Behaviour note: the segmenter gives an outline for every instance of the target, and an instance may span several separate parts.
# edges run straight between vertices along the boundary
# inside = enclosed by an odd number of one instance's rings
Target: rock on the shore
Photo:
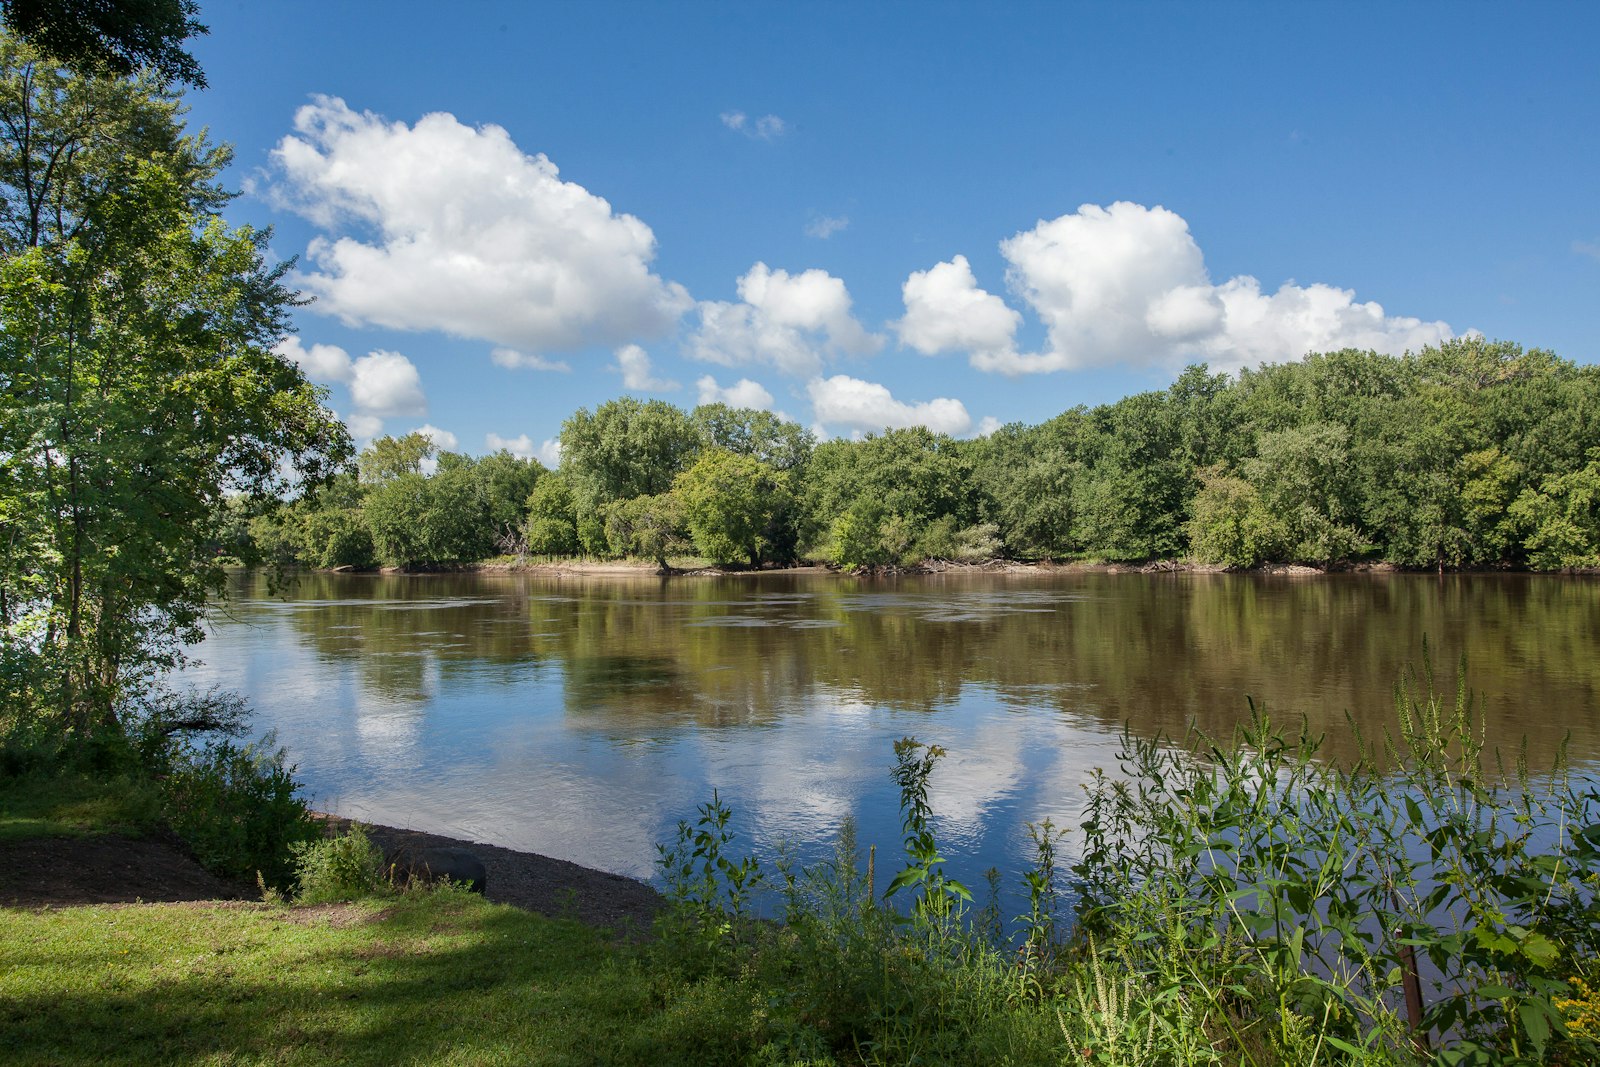
[[[465,885],[469,890],[482,894],[486,892],[487,876],[484,862],[473,852],[464,848],[444,847],[429,847],[417,849],[400,849],[386,859],[397,875],[408,881],[434,882],[445,879]]]

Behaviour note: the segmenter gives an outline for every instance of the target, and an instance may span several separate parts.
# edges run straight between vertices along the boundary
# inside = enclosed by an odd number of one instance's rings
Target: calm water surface
[[[1278,714],[1308,717],[1336,755],[1352,750],[1345,711],[1376,731],[1391,720],[1392,688],[1408,664],[1420,664],[1424,634],[1448,688],[1463,652],[1487,715],[1490,742],[1513,746],[1526,736],[1535,767],[1548,762],[1568,732],[1576,761],[1600,760],[1600,581],[1546,576],[1343,575],[1309,578],[1227,575],[961,574],[867,581],[822,574],[677,579],[506,575],[387,576],[306,574],[276,597],[259,577],[241,573],[188,674],[196,684],[233,687],[251,698],[260,728],[276,728],[317,805],[351,816],[527,849],[639,877],[652,876],[655,847],[716,788],[737,813],[736,828],[768,846],[785,837],[799,843],[802,859],[820,856],[843,818],[855,815],[862,838],[894,856],[899,836],[891,744],[908,733],[950,750],[932,782],[938,832],[956,875],[977,886],[989,865],[1011,872],[1026,865],[1029,819],[1075,826],[1091,769],[1113,769],[1122,724],[1140,734],[1227,733],[1253,698]]]

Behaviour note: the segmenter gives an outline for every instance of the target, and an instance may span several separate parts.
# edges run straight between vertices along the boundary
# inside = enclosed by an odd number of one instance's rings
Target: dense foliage
[[[985,437],[963,441],[915,427],[817,444],[810,431],[765,412],[708,405],[686,412],[665,402],[622,398],[575,414],[562,426],[562,466],[553,476],[503,455],[482,460],[440,455],[437,474],[421,474],[432,448],[425,438],[380,438],[363,455],[353,497],[331,494],[280,519],[292,532],[266,538],[310,565],[361,565],[368,536],[378,561],[413,566],[449,564],[504,550],[546,556],[696,556],[716,564],[755,567],[813,557],[849,567],[995,558],[1139,561],[1179,558],[1234,568],[1280,562],[1325,567],[1379,561],[1417,569],[1600,567],[1600,370],[1508,343],[1466,337],[1399,358],[1348,349],[1225,376],[1192,366],[1170,387],[1094,408],[1076,407],[1038,426],[1008,425]],[[474,463],[495,465],[502,482],[471,501],[459,478]]]
[[[890,876],[881,892],[846,823],[834,859],[802,870],[784,862],[771,871],[738,850],[733,814],[716,795],[660,849],[661,874],[675,906],[661,925],[656,959],[696,983],[728,982],[760,1009],[760,1062],[855,1063],[1080,1062],[1113,1065],[1282,1064],[1574,1064],[1595,1062],[1600,974],[1600,829],[1593,820],[1600,795],[1593,778],[1504,768],[1477,740],[1481,727],[1464,684],[1452,705],[1424,675],[1401,686],[1390,746],[1343,767],[1320,760],[1318,736],[1283,733],[1260,712],[1229,741],[1125,739],[1121,772],[1091,780],[1087,815],[1075,834],[1045,823],[1029,826],[1037,862],[1021,875],[1028,908],[1012,920],[943,873],[928,788],[942,750],[905,739],[894,746],[904,835],[902,857],[877,861]],[[779,898],[777,922],[749,919],[764,892]],[[1075,923],[1058,920],[1057,889],[1070,886]],[[1060,871],[1057,848],[1074,835],[1078,861]]]
[[[182,46],[187,38],[208,32],[196,18],[198,0],[0,0],[0,21],[11,32],[49,56],[78,70],[125,77],[144,69],[165,80],[205,87],[205,77],[197,61]]]
[[[124,707],[150,677],[179,658],[181,643],[198,639],[206,598],[223,580],[217,551],[226,501],[276,500],[291,485],[310,486],[347,460],[348,437],[296,366],[272,352],[298,299],[281,282],[288,264],[268,265],[263,232],[225,225],[220,213],[229,196],[216,182],[229,153],[184,130],[180,101],[157,80],[78,75],[59,68],[21,44],[0,38],[0,633],[0,696],[8,712],[48,716],[65,734],[115,736],[125,728]]]

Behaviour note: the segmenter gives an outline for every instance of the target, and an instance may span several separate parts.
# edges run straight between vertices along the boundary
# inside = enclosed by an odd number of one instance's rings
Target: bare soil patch
[[[108,835],[78,838],[54,837],[0,843],[0,904],[12,907],[54,907],[87,904],[247,899],[256,895],[254,886],[244,886],[217,878],[199,865],[175,837],[130,838]]]
[[[101,904],[257,900],[260,894],[254,885],[231,883],[208,873],[173,835],[136,838],[106,835],[80,838],[54,837],[0,843],[0,906],[32,908]],[[429,847],[461,847],[475,853],[486,866],[488,899],[559,918],[568,918],[620,933],[645,934],[665,902],[656,890],[631,878],[540,855],[405,829],[368,825],[368,835],[386,854]],[[350,919],[342,908],[332,905],[308,910],[308,917],[337,924]],[[349,821],[329,816],[329,832],[343,832]]]

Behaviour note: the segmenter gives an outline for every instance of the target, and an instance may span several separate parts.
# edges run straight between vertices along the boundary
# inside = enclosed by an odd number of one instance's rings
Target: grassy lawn
[[[48,911],[0,910],[0,1047],[8,1064],[273,1063],[708,1064],[748,1058],[752,1014],[721,982],[685,984],[658,976],[587,927],[448,892],[307,909],[264,904],[89,906]]]
[[[745,1061],[752,1052],[753,1014],[734,984],[715,980],[688,983],[662,973],[590,927],[487,902],[469,893],[399,894],[356,903],[307,907],[235,902],[83,906],[48,910],[0,908],[0,1062],[10,1064],[434,1064],[708,1064]],[[162,827],[160,798],[149,779],[66,773],[0,779],[0,842],[111,833],[137,836]]]
[[[49,837],[112,833],[138,837],[162,825],[161,801],[157,788],[147,777],[124,775],[107,778],[83,773],[66,773],[9,777],[0,775],[0,842]]]

